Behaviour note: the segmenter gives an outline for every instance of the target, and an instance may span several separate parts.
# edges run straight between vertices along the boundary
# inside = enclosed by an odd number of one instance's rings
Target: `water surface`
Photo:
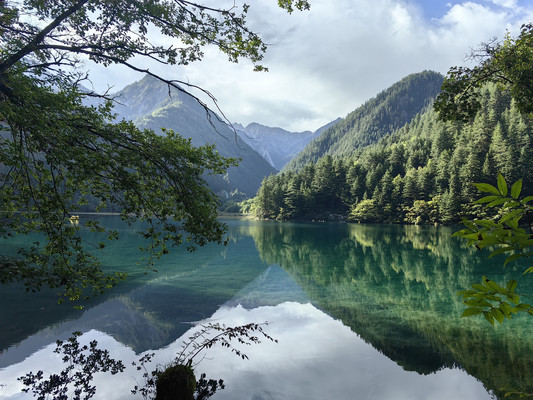
[[[227,388],[214,395],[215,399],[477,399],[502,397],[506,390],[532,391],[533,352],[532,319],[520,316],[494,329],[482,318],[460,318],[463,307],[456,293],[484,275],[501,282],[518,277],[524,292],[533,286],[530,278],[521,276],[520,268],[502,268],[502,259],[486,260],[487,254],[465,247],[461,241],[451,238],[452,228],[434,227],[340,224],[300,224],[229,220],[230,244],[226,247],[209,245],[194,253],[176,248],[157,265],[158,272],[145,274],[142,266],[137,265],[139,241],[134,227],[122,228],[122,240],[108,245],[101,258],[109,271],[128,271],[130,278],[107,294],[92,301],[82,311],[56,304],[53,293],[23,295],[19,286],[4,286],[1,291],[0,366],[0,398],[32,398],[21,394],[17,378],[30,370],[58,368],[59,360],[51,355],[56,339],[68,337],[75,330],[86,332],[82,340],[95,338],[117,358],[134,360],[147,350],[156,351],[155,363],[168,364],[199,322],[217,322],[229,325],[268,321],[265,331],[276,338],[280,343],[263,342],[245,350],[250,360],[243,361],[224,349],[211,349],[195,370],[226,381]],[[129,391],[141,379],[133,369],[117,377],[99,377],[96,399],[131,399]],[[119,226],[116,219],[106,219],[106,224]],[[6,242],[1,251],[10,251]]]

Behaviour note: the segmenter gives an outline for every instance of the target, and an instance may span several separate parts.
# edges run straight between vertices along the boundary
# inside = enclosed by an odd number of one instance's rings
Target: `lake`
[[[533,317],[518,316],[493,328],[483,317],[459,318],[464,308],[456,292],[480,281],[483,275],[502,283],[510,279],[519,279],[519,293],[533,293],[532,277],[522,275],[519,266],[503,268],[503,258],[486,259],[488,254],[466,246],[460,239],[451,238],[454,229],[448,227],[346,224],[336,223],[280,223],[228,219],[229,246],[208,245],[192,254],[181,248],[171,250],[157,265],[158,272],[146,272],[139,262],[137,228],[123,226],[116,217],[104,217],[103,224],[120,228],[122,240],[109,244],[100,255],[107,271],[127,271],[130,278],[109,292],[89,302],[82,311],[65,304],[59,306],[52,291],[26,295],[18,285],[1,286],[0,373],[0,399],[33,398],[22,392],[17,378],[29,371],[57,371],[61,366],[60,356],[53,353],[56,339],[66,339],[73,331],[83,331],[82,342],[93,340],[129,365],[148,351],[155,353],[152,366],[168,364],[201,323],[211,322],[234,326],[252,322],[264,323],[263,330],[277,340],[244,347],[248,360],[242,360],[225,348],[213,347],[197,360],[196,372],[224,381],[227,388],[214,394],[213,399],[290,399],[481,399],[502,398],[507,391],[533,392]],[[96,399],[130,399],[132,387],[142,383],[142,375],[132,367],[117,376],[98,375]],[[29,238],[2,243],[1,251],[6,254]]]

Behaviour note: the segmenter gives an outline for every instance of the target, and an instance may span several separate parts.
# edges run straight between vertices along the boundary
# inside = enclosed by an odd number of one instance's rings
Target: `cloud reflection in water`
[[[279,400],[319,399],[323,400],[364,399],[413,399],[436,400],[461,399],[478,400],[491,398],[480,382],[459,369],[443,369],[433,374],[425,375],[406,371],[361,339],[346,326],[311,305],[292,302],[285,302],[275,306],[264,306],[248,310],[240,306],[219,308],[206,322],[216,322],[230,326],[242,325],[250,322],[270,322],[265,331],[278,340],[277,344],[265,340],[259,345],[247,346],[243,349],[250,359],[242,360],[224,348],[217,347],[209,349],[204,360],[196,368],[197,373],[206,372],[209,378],[224,379],[227,388],[214,395],[213,400]],[[52,353],[55,345],[51,344],[17,364],[0,371],[0,381],[7,386],[0,389],[0,399],[30,399],[32,395],[19,393],[21,387],[16,378],[31,370],[42,369],[49,371],[55,370],[61,362],[59,356]],[[120,400],[132,398],[130,391],[136,383],[142,383],[141,375],[130,366],[125,372],[116,376],[100,375],[95,381],[97,388],[95,399]],[[139,358],[132,350],[104,333],[93,330],[83,335],[83,341],[97,339],[100,346],[108,348],[113,358],[121,358],[126,365]],[[192,334],[192,328],[180,338],[165,348],[155,350],[154,366],[167,364],[179,350],[183,341]]]

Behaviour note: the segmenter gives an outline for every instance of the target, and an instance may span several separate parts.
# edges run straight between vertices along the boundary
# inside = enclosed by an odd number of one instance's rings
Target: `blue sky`
[[[443,17],[452,6],[456,5],[460,5],[467,2],[459,0],[442,1],[438,0],[414,0],[413,2],[422,8],[423,10],[424,17],[430,20],[433,19],[439,19]],[[510,8],[525,7],[529,4],[531,7],[531,1],[521,0],[517,1],[511,0],[503,0],[497,1],[485,0],[483,1],[471,1],[474,3],[478,3],[495,10],[500,10],[506,8]]]
[[[445,14],[449,7],[449,5],[455,3],[451,1],[447,2],[436,1],[434,0],[422,0],[417,2],[423,9],[425,17],[430,19],[433,18],[440,18]]]
[[[152,71],[161,73],[170,78],[185,80],[209,90],[217,99],[220,106],[231,121],[246,124],[254,122],[270,126],[276,126],[293,131],[314,130],[338,117],[342,117],[378,93],[409,74],[426,70],[433,70],[445,74],[452,65],[466,65],[465,57],[472,48],[494,37],[502,38],[506,31],[517,34],[521,24],[533,21],[533,0],[449,0],[311,0],[311,10],[288,15],[276,6],[277,0],[250,0],[249,25],[263,36],[270,45],[264,63],[271,71],[267,73],[253,72],[250,62],[231,63],[214,49],[206,49],[204,60],[185,67],[164,68],[160,66],[149,66]],[[120,68],[103,68],[89,65],[96,89],[111,85],[117,90],[143,77],[137,74]],[[225,1],[233,6],[233,0],[211,0],[218,5]]]

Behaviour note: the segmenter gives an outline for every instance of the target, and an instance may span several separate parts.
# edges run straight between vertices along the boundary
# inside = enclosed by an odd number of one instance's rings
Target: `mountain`
[[[118,118],[131,120],[140,128],[147,128],[157,132],[164,128],[171,129],[183,136],[191,139],[193,145],[215,144],[218,152],[225,157],[233,157],[241,159],[238,167],[231,167],[225,176],[205,176],[206,180],[213,191],[220,194],[228,194],[237,190],[249,196],[254,196],[258,189],[263,178],[277,172],[272,166],[243,140],[239,138],[231,127],[219,120],[215,114],[209,112],[209,118],[204,107],[195,99],[191,96],[172,88],[152,77],[146,75],[143,79],[128,86],[114,95],[119,104],[114,107]]]
[[[300,170],[308,163],[315,162],[321,157],[328,154],[333,156],[348,157],[354,155],[355,151],[362,147],[377,143],[381,138],[393,132],[412,120],[412,118],[430,105],[439,92],[444,78],[441,74],[429,71],[410,75],[388,88],[346,116],[344,120],[326,130],[286,165],[285,169]]]
[[[293,158],[312,140],[318,137],[326,129],[342,120],[343,119],[339,118],[333,121],[313,132],[309,131],[301,132],[290,132],[280,128],[275,128],[262,125],[253,122],[245,127],[237,123],[233,125],[240,137],[269,162],[275,169],[280,170]]]
[[[533,121],[520,113],[509,92],[491,83],[479,89],[481,108],[471,123],[441,122],[432,107],[425,107],[403,126],[383,136],[377,143],[358,148],[352,156],[331,155],[327,147],[317,162],[310,162],[298,171],[287,169],[264,180],[256,198],[248,206],[259,218],[274,219],[347,219],[360,222],[432,223],[454,223],[466,218],[487,218],[487,211],[473,202],[481,195],[472,182],[488,182],[494,184],[499,172],[511,184],[521,179],[522,196],[533,195]],[[343,121],[322,134],[317,141],[345,122]],[[403,113],[399,107],[396,112]]]

